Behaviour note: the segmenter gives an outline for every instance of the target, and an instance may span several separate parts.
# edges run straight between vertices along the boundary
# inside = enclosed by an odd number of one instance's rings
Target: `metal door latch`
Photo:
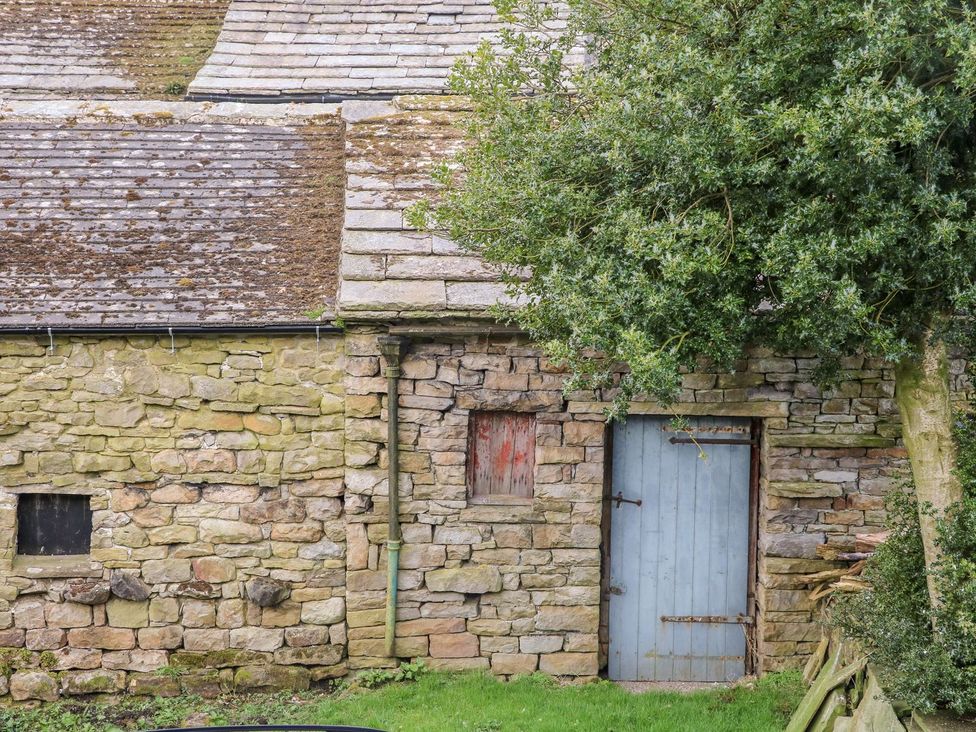
[[[616,496],[612,496],[610,500],[616,503],[616,508],[620,507],[622,503],[626,503],[633,504],[637,506],[642,506],[642,499],[626,499],[623,495],[621,490]]]
[[[619,596],[624,594],[623,588],[616,586],[611,585],[607,589],[608,593],[612,595],[617,595]]]

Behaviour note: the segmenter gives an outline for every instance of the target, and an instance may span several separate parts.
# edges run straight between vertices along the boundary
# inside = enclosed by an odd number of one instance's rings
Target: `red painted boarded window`
[[[518,503],[528,502],[532,499],[535,445],[535,414],[494,411],[477,411],[470,414],[469,449],[467,468],[469,493],[473,502]]]

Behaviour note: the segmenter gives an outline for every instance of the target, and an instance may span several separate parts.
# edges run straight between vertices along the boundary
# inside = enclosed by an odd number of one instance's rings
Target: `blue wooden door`
[[[749,546],[750,420],[727,418],[690,418],[689,432],[675,431],[668,418],[632,416],[614,428],[611,494],[626,500],[611,500],[609,674],[611,679],[659,681],[728,681],[743,675],[745,671]],[[718,444],[711,440],[726,440],[733,444]]]

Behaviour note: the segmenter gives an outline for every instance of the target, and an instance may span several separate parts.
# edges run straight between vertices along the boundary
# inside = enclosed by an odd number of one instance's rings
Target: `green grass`
[[[634,695],[609,682],[563,687],[544,677],[534,676],[503,683],[479,674],[427,674],[415,683],[391,684],[375,690],[343,689],[331,695],[320,692],[225,698],[209,701],[191,698],[148,700],[128,699],[117,705],[57,703],[34,710],[0,710],[0,730],[7,732],[99,732],[117,728],[132,730],[179,724],[191,713],[204,713],[210,724],[277,723],[344,724],[370,726],[393,732],[562,732],[567,731],[622,732],[638,731],[657,732],[761,732],[783,730],[789,714],[803,693],[798,674],[768,675],[759,681],[727,689],[686,694],[655,692]]]

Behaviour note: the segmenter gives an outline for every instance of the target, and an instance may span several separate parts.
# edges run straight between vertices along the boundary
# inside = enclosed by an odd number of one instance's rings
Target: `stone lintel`
[[[533,510],[532,506],[517,505],[481,504],[479,505],[472,505],[460,511],[459,519],[461,523],[469,522],[474,523],[545,523],[544,515]]]
[[[29,578],[64,578],[87,577],[102,577],[102,567],[93,564],[91,558],[87,555],[35,556],[27,556],[19,555],[14,558],[10,575]]]
[[[108,489],[94,485],[83,485],[73,484],[61,486],[54,486],[42,484],[27,484],[19,485],[3,486],[2,491],[6,493],[18,494],[23,493],[47,493],[58,494],[87,495],[92,496],[105,494]]]
[[[654,402],[630,402],[628,409],[630,415],[650,415],[711,416],[750,417],[762,418],[767,417],[787,417],[789,413],[789,402],[758,401],[754,402],[677,403],[667,408]],[[608,402],[592,401],[570,401],[567,410],[572,413],[601,413],[608,407]]]

